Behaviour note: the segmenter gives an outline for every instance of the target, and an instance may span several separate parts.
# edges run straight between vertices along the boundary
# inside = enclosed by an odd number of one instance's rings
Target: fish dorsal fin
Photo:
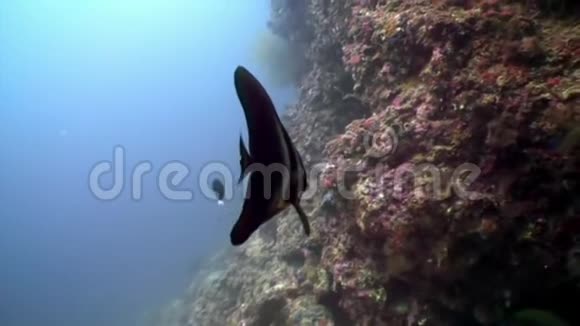
[[[240,183],[249,171],[248,170],[249,165],[253,162],[248,151],[244,144],[241,134],[239,140],[240,162],[240,176],[238,182],[239,183]]]

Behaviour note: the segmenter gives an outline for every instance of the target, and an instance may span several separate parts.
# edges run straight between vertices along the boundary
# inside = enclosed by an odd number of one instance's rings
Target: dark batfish
[[[222,181],[218,179],[214,179],[212,183],[212,189],[216,195],[216,197],[218,201],[218,205],[222,205],[224,204],[223,200],[225,192],[225,187]]]
[[[244,112],[248,128],[250,151],[247,150],[241,137],[239,141],[240,161],[241,172],[240,181],[249,173],[250,178],[246,196],[241,213],[230,234],[232,245],[242,245],[261,225],[291,205],[295,207],[303,226],[306,235],[310,235],[310,227],[307,216],[300,206],[300,199],[302,194],[308,186],[305,171],[302,160],[280,120],[269,96],[261,84],[248,70],[240,66],[234,72],[234,79],[236,91]],[[282,173],[276,172],[269,174],[268,184],[264,183],[266,175],[260,171],[252,172],[252,163],[267,167],[275,165],[286,170],[289,178],[285,179]],[[270,187],[270,196],[266,196],[266,187]]]

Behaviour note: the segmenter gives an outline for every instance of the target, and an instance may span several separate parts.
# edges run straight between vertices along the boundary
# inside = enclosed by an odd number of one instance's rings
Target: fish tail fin
[[[311,232],[310,224],[308,218],[308,217],[298,202],[292,203],[295,208],[298,214],[303,227],[304,231],[307,236],[309,236]]]

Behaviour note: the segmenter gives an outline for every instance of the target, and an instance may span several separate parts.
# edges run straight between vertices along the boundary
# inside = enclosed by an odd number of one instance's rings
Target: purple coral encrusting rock
[[[231,257],[222,274],[208,277],[181,307],[188,312],[176,325],[257,325],[261,323],[325,325],[493,325],[510,306],[523,302],[528,292],[566,275],[567,257],[580,230],[580,206],[574,194],[580,193],[578,151],[560,152],[553,142],[580,123],[580,33],[579,24],[540,13],[542,6],[526,6],[527,1],[457,1],[449,0],[377,1],[273,0],[272,28],[288,39],[305,47],[310,67],[301,80],[299,103],[289,108],[283,120],[309,168],[323,161],[318,193],[303,202],[312,215],[313,235],[305,239],[293,210],[268,224],[267,228]],[[319,209],[322,202],[341,209]]]

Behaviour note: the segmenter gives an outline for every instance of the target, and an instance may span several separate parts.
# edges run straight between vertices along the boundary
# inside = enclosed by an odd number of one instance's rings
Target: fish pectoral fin
[[[280,200],[277,205],[276,210],[280,210],[279,211],[284,209],[288,207],[289,203],[287,201],[281,200]]]
[[[245,146],[241,134],[239,140],[240,162],[240,176],[238,180],[238,184],[241,183],[241,182],[249,171],[247,170],[249,165],[252,163],[252,159],[246,147]]]
[[[268,215],[268,219],[273,217],[287,208],[290,204],[289,202],[282,200],[281,200],[273,204],[272,205],[268,212],[267,217]]]
[[[311,232],[310,224],[308,218],[306,214],[303,210],[298,202],[292,204],[295,208],[297,212],[301,222],[303,226],[304,231],[307,236],[309,236]]]
[[[244,171],[242,171],[238,179],[238,184],[240,184],[243,180],[245,176],[243,172]]]

